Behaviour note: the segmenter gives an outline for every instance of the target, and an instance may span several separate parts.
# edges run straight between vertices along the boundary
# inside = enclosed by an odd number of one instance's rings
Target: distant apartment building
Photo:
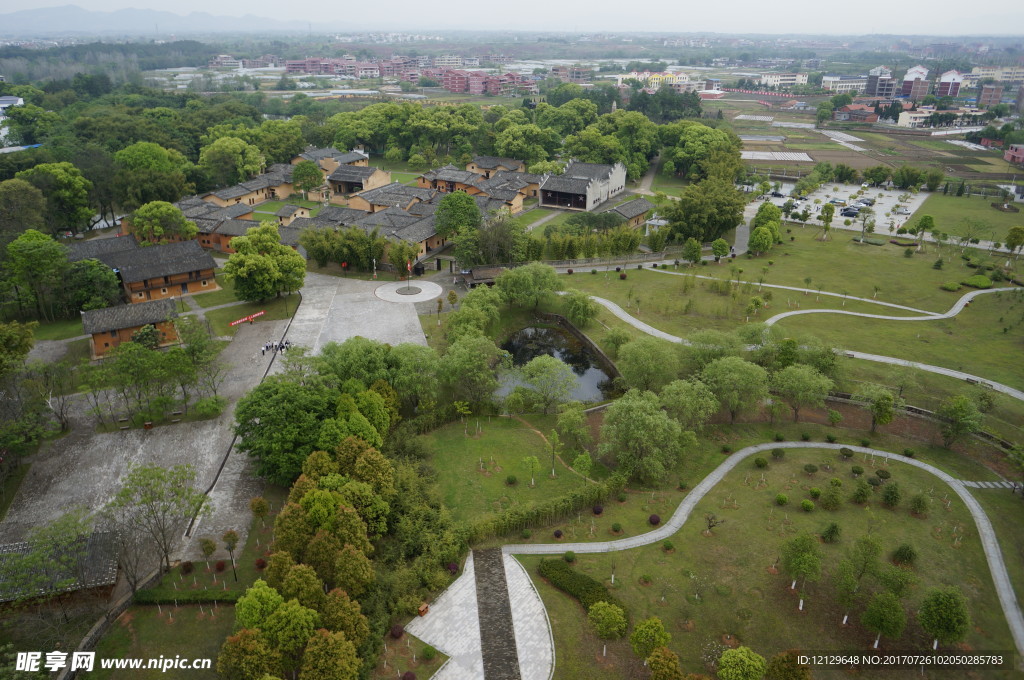
[[[868,73],[867,82],[862,94],[869,96],[883,98],[891,98],[895,92],[896,88],[896,82],[892,75],[892,71],[883,65],[872,69]]]
[[[1016,109],[1018,113],[1024,113],[1024,82],[1018,88],[1016,98]]]
[[[575,65],[570,67],[562,66],[558,66],[552,67],[549,71],[549,75],[559,79],[563,82],[581,84],[590,82],[593,74],[593,69],[590,67]]]
[[[241,60],[229,55],[218,55],[208,62],[208,68],[222,68],[237,69],[242,66]]]
[[[981,80],[990,78],[999,83],[1016,84],[1024,83],[1024,66],[979,66],[973,68],[970,74],[967,74],[966,78],[969,83],[976,83]]]
[[[940,75],[935,91],[936,96],[941,97],[958,97],[964,80],[964,75],[956,70],[949,70]]]
[[[928,78],[929,70],[923,66],[918,65],[911,68],[906,72],[900,90],[901,95],[915,102],[920,100],[929,93],[930,85]]]
[[[1024,144],[1011,144],[1004,153],[1003,158],[1008,162],[1020,165],[1024,165]]]
[[[832,75],[825,75],[822,79],[822,88],[826,90],[837,94],[841,94],[845,93],[854,94],[863,92],[867,86],[867,78],[862,76]]]
[[[805,73],[766,73],[761,75],[758,81],[759,85],[768,87],[785,88],[800,85],[807,85],[809,76]]]
[[[1001,103],[1004,90],[1003,84],[986,84],[981,86],[977,100],[977,108],[990,108]]]
[[[434,58],[433,65],[438,68],[459,68],[463,66],[463,58],[458,55],[440,55]]]
[[[947,116],[950,120],[939,124],[945,126],[960,126],[976,124],[984,112],[980,108],[965,107],[955,110],[938,110],[934,107],[926,106],[912,111],[903,111],[899,116],[897,123],[898,127],[914,128],[933,127],[932,115]]]

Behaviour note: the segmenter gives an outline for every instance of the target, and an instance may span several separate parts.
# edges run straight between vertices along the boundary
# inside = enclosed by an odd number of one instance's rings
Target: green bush
[[[820,498],[821,494],[822,494],[821,489],[816,487],[812,487],[809,491],[809,495],[810,495],[812,499],[816,499]]]
[[[530,539],[532,536],[532,531],[529,529],[523,529],[521,533],[521,537],[525,540],[526,539]]]
[[[871,477],[867,479],[867,483],[871,486],[876,487],[880,486],[882,484],[882,480],[876,477]]]
[[[904,257],[908,259],[913,257],[913,250],[910,248],[908,248],[904,250]]]
[[[821,535],[822,539],[825,543],[837,543],[840,537],[841,530],[838,524],[833,522],[828,525]]]
[[[756,467],[762,469],[768,467],[768,462],[765,458],[761,457],[756,457],[754,461]]]
[[[859,476],[863,474],[864,474],[864,469],[862,466],[854,465],[856,466],[852,466],[851,471],[855,476]]]
[[[959,291],[962,287],[960,283],[953,281],[947,282],[940,285],[940,289],[948,291],[953,292]]]
[[[511,486],[515,486],[517,483],[517,477],[514,475],[508,475],[505,481],[506,485]]]
[[[781,448],[776,448],[772,450],[772,455],[774,459],[780,460],[785,456],[785,450]]]
[[[826,510],[833,511],[838,510],[841,504],[841,498],[839,488],[834,486],[830,486],[823,495],[820,501],[821,507]]]
[[[437,650],[431,646],[427,645],[421,652],[421,658],[426,661],[430,661],[434,659],[437,654]]]
[[[591,577],[576,571],[565,560],[551,559],[543,559],[540,564],[538,570],[541,576],[547,579],[553,586],[575,598],[580,602],[585,611],[589,611],[590,607],[597,602],[602,601],[618,606],[626,611],[625,606],[612,595],[604,585]]]
[[[611,528],[613,532],[618,533],[622,531],[622,525],[617,522],[612,524]]]
[[[576,557],[574,551],[566,551],[563,556],[563,558],[566,562],[571,564],[575,561]]]
[[[665,541],[664,541],[662,545],[663,549],[667,552],[674,550],[674,546],[672,542],[667,540]]]
[[[826,441],[830,443],[836,443],[837,439],[836,435],[829,434],[827,435],[826,436]]]
[[[861,447],[862,446],[866,448],[870,448],[871,444],[870,440],[866,439],[864,439],[860,440]]]
[[[917,515],[926,515],[930,507],[930,500],[926,495],[919,493],[912,497],[909,505],[911,512]]]
[[[841,456],[845,459],[849,459],[854,455],[854,451],[848,448],[844,447],[839,449]]]
[[[780,433],[775,433],[774,436],[774,440],[777,442],[781,442],[785,440],[784,436]]]
[[[818,466],[811,464],[806,464],[803,468],[805,472],[809,475],[815,474],[818,470]]]
[[[777,505],[782,506],[786,505],[788,502],[788,496],[784,494],[780,493],[775,497],[775,501]]]
[[[992,281],[986,276],[981,274],[977,274],[961,281],[962,285],[980,289],[987,289],[992,287]]]
[[[870,486],[861,480],[851,498],[854,503],[863,504],[869,500],[872,492]]]
[[[814,510],[815,504],[810,500],[805,499],[801,503],[801,509],[805,512],[810,512]]]
[[[891,478],[891,473],[885,468],[876,470],[876,474],[879,479],[885,480]]]
[[[899,504],[902,498],[902,494],[898,484],[895,482],[886,486],[882,495],[883,504],[890,509],[895,509]]]
[[[801,432],[801,437],[802,441],[809,441],[811,440],[811,436],[808,432],[803,432],[802,434]]]
[[[193,407],[194,412],[202,418],[211,418],[220,415],[226,405],[227,401],[224,397],[214,396],[202,398],[196,401]]]
[[[892,556],[892,561],[898,565],[909,566],[913,567],[917,556],[916,550],[908,544],[901,544],[894,552]]]

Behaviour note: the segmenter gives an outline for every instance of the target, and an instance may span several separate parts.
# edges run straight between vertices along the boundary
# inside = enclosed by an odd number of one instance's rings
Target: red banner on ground
[[[228,326],[233,326],[250,321],[265,314],[265,310],[261,310],[246,317],[230,322]]]

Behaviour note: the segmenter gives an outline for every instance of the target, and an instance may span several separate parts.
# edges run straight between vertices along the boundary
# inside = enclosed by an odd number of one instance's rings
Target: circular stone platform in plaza
[[[382,284],[374,290],[375,296],[383,300],[393,302],[423,302],[432,300],[440,296],[444,289],[439,285],[428,281],[408,282],[401,281]]]

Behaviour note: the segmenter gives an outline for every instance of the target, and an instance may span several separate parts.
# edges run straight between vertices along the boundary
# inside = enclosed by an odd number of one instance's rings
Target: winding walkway
[[[711,489],[742,462],[755,454],[777,448],[833,449],[848,448],[854,451],[898,461],[930,473],[949,485],[965,504],[975,522],[1000,604],[1014,640],[1018,654],[1024,655],[1024,618],[1011,583],[994,530],[983,508],[967,489],[966,484],[930,464],[874,448],[839,444],[808,442],[773,442],[746,447],[731,455],[697,485],[681,502],[669,520],[659,528],[641,535],[612,541],[547,544],[510,544],[501,548],[507,554],[560,555],[568,551],[579,553],[602,553],[631,549],[664,541],[680,530],[696,506]]]

